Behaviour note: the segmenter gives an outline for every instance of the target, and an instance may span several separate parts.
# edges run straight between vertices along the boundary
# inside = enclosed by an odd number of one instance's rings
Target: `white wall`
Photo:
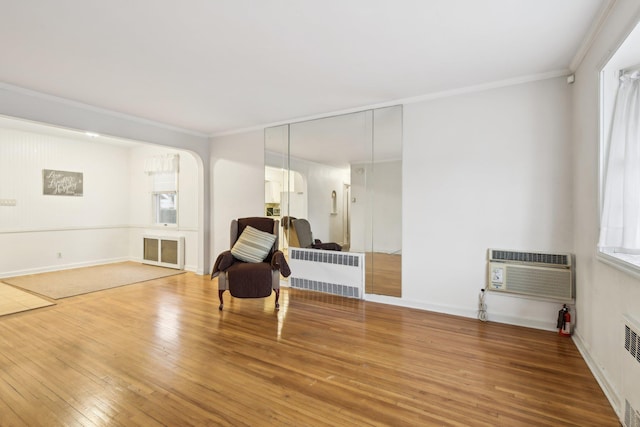
[[[209,252],[210,187],[209,142],[205,136],[142,119],[104,110],[64,99],[42,94],[0,83],[0,115],[22,119],[69,129],[88,130],[104,135],[186,150],[193,155],[198,166],[198,191],[197,272],[202,274],[209,270],[211,260]]]
[[[129,222],[130,226],[129,241],[129,258],[141,262],[143,249],[142,241],[145,234],[161,236],[185,236],[185,269],[191,271],[197,271],[199,249],[198,242],[198,190],[201,186],[198,175],[198,166],[192,154],[183,151],[165,147],[148,145],[141,145],[130,149],[128,173],[130,177],[129,186],[130,195],[129,200]],[[178,185],[178,227],[154,226],[153,221],[153,212],[151,200],[151,187],[149,175],[144,173],[145,162],[149,157],[177,153],[180,159]]]
[[[599,71],[636,23],[640,14],[639,2],[618,1],[578,69],[573,87],[573,129],[574,183],[573,202],[575,206],[575,228],[574,245],[577,261],[577,318],[574,338],[614,406],[619,409],[622,375],[620,370],[623,345],[623,335],[622,316],[627,313],[640,319],[640,281],[596,259],[596,248],[599,230],[598,158],[599,146],[599,117],[598,98],[599,86],[598,77]]]
[[[230,249],[229,230],[231,220],[244,217],[257,216],[264,216],[264,182],[265,176],[264,135],[263,130],[217,137],[210,139],[212,204],[211,228],[213,232],[211,243],[212,262],[219,253]]]
[[[178,150],[153,146],[126,146],[101,143],[99,139],[87,140],[48,134],[49,128],[41,127],[43,133],[0,128],[0,199],[16,199],[16,206],[0,206],[0,275],[6,276],[128,260],[141,261],[143,233],[185,236],[185,268],[196,272],[199,252],[198,243],[198,170],[195,158],[189,153],[180,150],[179,227],[170,229],[153,227],[149,178],[144,173],[144,161],[148,157]],[[44,168],[84,173],[84,193],[82,197],[57,196],[42,196],[42,172]]]
[[[477,296],[486,283],[486,254],[488,248],[569,252],[572,248],[572,171],[570,129],[570,92],[564,78],[557,78],[405,105],[404,109],[403,178],[403,286],[401,303],[471,317],[477,316]],[[554,330],[559,304],[528,299],[508,297],[493,292],[487,296],[488,316],[490,320]]]
[[[96,263],[122,260],[127,258],[127,234],[129,193],[128,152],[126,148],[10,129],[0,129],[0,199],[16,199],[16,206],[0,206],[0,276],[8,276]],[[84,190],[81,197],[43,195],[42,169],[83,172]]]

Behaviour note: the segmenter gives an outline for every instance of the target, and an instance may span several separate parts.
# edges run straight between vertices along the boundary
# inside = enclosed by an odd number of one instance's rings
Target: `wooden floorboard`
[[[0,317],[0,426],[220,426],[619,426],[616,415],[571,340],[548,332],[290,289],[282,289],[280,311],[274,311],[274,299],[235,299],[226,293],[224,311],[218,311],[217,282],[189,273],[61,300],[58,305]]]

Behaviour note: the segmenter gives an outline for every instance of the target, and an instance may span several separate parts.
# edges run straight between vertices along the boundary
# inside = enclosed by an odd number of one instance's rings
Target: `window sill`
[[[637,279],[640,279],[640,255],[625,254],[621,253],[607,252],[596,249],[596,258],[600,261],[611,266],[612,267],[622,271],[627,274]]]
[[[162,230],[173,231],[180,230],[180,228],[175,224],[152,224],[154,225],[144,227],[144,228],[156,230]]]

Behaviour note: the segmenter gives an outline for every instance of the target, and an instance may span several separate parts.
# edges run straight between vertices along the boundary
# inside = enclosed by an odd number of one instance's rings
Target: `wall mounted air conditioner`
[[[524,252],[519,251],[488,249],[488,290],[531,296],[542,298],[566,301],[575,299],[575,287],[574,258],[572,254],[564,253]]]
[[[155,236],[149,235],[143,235],[143,263],[148,264],[179,269],[184,269],[184,237]]]

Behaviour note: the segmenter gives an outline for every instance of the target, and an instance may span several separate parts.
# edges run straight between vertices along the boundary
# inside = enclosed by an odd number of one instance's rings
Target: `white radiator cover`
[[[153,265],[179,269],[184,269],[184,236],[169,237],[171,236],[143,235],[143,263]]]
[[[504,292],[554,300],[567,301],[575,299],[574,265],[572,253],[553,253],[488,249],[488,290],[493,291]]]
[[[622,368],[622,395],[620,412],[622,415],[624,427],[640,427],[640,325],[635,319],[630,316],[623,316],[624,330],[624,335],[622,343],[621,370]]]
[[[289,279],[290,287],[295,288],[315,291],[353,298],[364,299],[365,269],[365,259],[363,253],[354,253],[289,247],[289,264],[291,272]]]

